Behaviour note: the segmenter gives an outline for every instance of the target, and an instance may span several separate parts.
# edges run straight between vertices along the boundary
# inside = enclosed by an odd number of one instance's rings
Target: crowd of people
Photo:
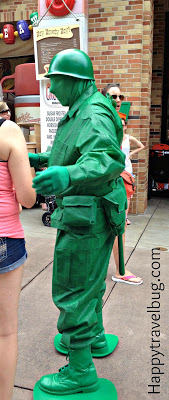
[[[10,109],[4,101],[0,101],[0,356],[0,399],[11,400],[17,360],[17,317],[23,267],[27,257],[25,245],[24,231],[19,218],[20,204],[27,208],[32,207],[36,199],[36,193],[49,196],[55,194],[57,207],[53,214],[53,225],[58,229],[54,256],[52,294],[54,303],[60,311],[57,328],[62,335],[62,341],[69,350],[69,364],[62,368],[56,373],[42,377],[39,384],[40,390],[54,395],[96,391],[99,387],[96,370],[92,360],[91,347],[106,348],[107,342],[102,319],[102,300],[105,289],[105,281],[112,249],[116,266],[115,276],[111,277],[113,281],[139,285],[144,281],[126,269],[124,275],[120,275],[119,268],[118,236],[123,235],[123,249],[125,245],[125,227],[129,224],[128,213],[131,197],[127,198],[121,175],[124,170],[133,176],[131,157],[144,148],[141,142],[126,133],[126,117],[120,118],[120,106],[124,98],[118,85],[109,83],[100,94],[95,85],[92,64],[90,58],[80,50],[67,50],[59,53],[52,59],[47,76],[51,82],[50,90],[64,106],[69,106],[69,111],[59,124],[51,153],[33,154],[28,155],[25,141],[21,130],[14,122],[10,121]],[[36,174],[32,184],[32,177],[30,166],[37,167],[46,163],[47,169]],[[121,207],[121,214],[116,210],[119,203]],[[130,146],[135,147],[131,151]]]

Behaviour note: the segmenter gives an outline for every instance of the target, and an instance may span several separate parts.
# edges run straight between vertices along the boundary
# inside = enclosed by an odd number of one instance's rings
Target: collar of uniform
[[[68,112],[67,115],[70,119],[80,107],[83,102],[90,97],[96,92],[98,91],[98,90],[95,84],[92,84],[76,101]]]

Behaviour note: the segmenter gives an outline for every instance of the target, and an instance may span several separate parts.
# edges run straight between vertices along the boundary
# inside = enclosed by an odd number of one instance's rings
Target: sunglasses
[[[118,96],[121,101],[125,100],[124,99],[124,95],[119,95],[119,96],[115,94],[116,95],[111,95],[114,100],[118,99],[117,98]]]
[[[11,113],[10,109],[8,109],[0,111],[1,114],[10,113]]]

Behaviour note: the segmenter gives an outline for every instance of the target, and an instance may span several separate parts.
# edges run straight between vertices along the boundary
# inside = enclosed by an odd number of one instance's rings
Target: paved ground
[[[114,263],[112,255],[110,262],[107,279],[107,289],[104,298],[103,316],[106,333],[113,333],[119,336],[119,343],[113,354],[103,359],[95,359],[95,363],[99,377],[107,378],[115,384],[118,394],[118,400],[139,400],[146,399],[169,400],[169,368],[168,361],[169,357],[168,342],[168,326],[169,276],[167,272],[169,261],[169,199],[153,198],[148,202],[148,208],[144,215],[131,216],[132,225],[127,228],[126,239],[126,260],[128,269],[143,278],[144,282],[141,286],[128,285],[123,283],[113,283],[111,277],[114,272]],[[43,375],[48,373],[57,372],[58,368],[65,364],[65,357],[54,350],[53,341],[57,328],[58,311],[52,302],[51,293],[51,288],[53,253],[56,233],[55,229],[46,227],[42,223],[41,219],[43,211],[39,209],[23,210],[21,217],[25,230],[27,246],[29,257],[25,265],[19,312],[19,354],[13,400],[33,400],[33,389],[36,382]],[[152,250],[156,248],[161,250]]]

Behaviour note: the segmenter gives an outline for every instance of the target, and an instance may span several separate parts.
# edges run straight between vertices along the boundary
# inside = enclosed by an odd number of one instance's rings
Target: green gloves
[[[35,188],[37,194],[38,193],[48,196],[52,195],[57,194],[64,191],[69,185],[69,173],[66,167],[60,166],[52,166],[41,172],[36,172],[36,176],[33,180],[33,188]]]
[[[28,153],[30,163],[31,167],[39,167],[39,165],[40,161],[39,154],[33,153]]]
[[[43,153],[28,153],[30,163],[31,167],[37,167],[37,168],[41,166],[42,167],[47,167],[48,161],[50,155],[50,151],[47,151]]]

